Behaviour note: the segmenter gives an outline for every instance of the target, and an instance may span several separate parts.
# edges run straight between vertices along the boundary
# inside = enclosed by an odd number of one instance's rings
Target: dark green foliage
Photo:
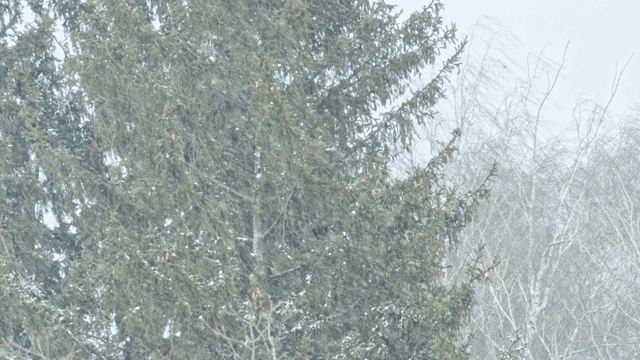
[[[9,42],[19,20],[3,27],[0,120],[2,199],[2,289],[0,330],[2,354],[35,358],[211,359],[398,358],[465,358],[467,348],[461,336],[473,302],[472,274],[468,283],[446,284],[440,280],[442,260],[467,222],[472,221],[479,199],[489,195],[486,186],[462,195],[447,187],[441,171],[453,153],[458,132],[437,157],[402,180],[394,180],[388,171],[395,154],[412,144],[414,125],[429,121],[433,106],[443,95],[442,84],[457,65],[462,46],[457,47],[428,85],[409,92],[408,81],[454,41],[454,30],[442,26],[440,2],[434,2],[401,24],[388,4],[356,1],[56,1],[30,4],[37,20]],[[55,18],[69,37],[68,44],[53,40]],[[43,222],[44,209],[49,208],[59,225],[52,231]],[[14,8],[1,8],[5,19],[18,14]],[[53,55],[60,46],[65,57],[56,63]]]

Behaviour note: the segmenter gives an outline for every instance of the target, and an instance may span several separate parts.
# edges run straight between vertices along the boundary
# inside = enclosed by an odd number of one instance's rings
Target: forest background
[[[624,76],[617,72],[608,99],[577,103],[571,128],[557,137],[545,133],[546,116],[566,60],[551,61],[539,55],[527,57],[527,75],[505,90],[503,79],[515,60],[505,58],[501,33],[486,30],[466,39],[443,20],[447,13],[437,0],[402,20],[386,4],[350,1],[220,1],[88,1],[12,1],[2,4],[0,102],[1,249],[0,354],[6,358],[241,359],[334,358],[615,359],[636,357],[640,352],[638,293],[638,158],[638,107],[629,109],[627,118],[611,117],[607,111]]]

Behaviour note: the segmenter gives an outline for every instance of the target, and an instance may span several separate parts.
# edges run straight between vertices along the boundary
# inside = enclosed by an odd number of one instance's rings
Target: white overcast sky
[[[511,49],[500,49],[508,52],[514,63],[525,69],[527,53],[539,54],[542,50],[546,58],[560,62],[565,46],[569,42],[564,80],[560,83],[553,98],[561,118],[570,120],[572,107],[580,100],[590,99],[604,101],[610,94],[614,76],[635,53],[624,74],[612,108],[616,113],[623,114],[632,106],[640,103],[640,0],[593,0],[589,1],[567,0],[537,0],[533,1],[515,0],[441,0],[445,7],[443,15],[445,23],[455,23],[462,35],[468,35],[473,26],[481,19],[491,17],[520,42]],[[386,0],[391,4],[398,5],[405,15],[428,4],[429,0]]]

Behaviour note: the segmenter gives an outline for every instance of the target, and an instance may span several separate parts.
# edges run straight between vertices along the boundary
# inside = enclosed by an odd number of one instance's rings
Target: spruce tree
[[[434,1],[401,23],[393,7],[377,1],[104,1],[29,2],[36,21],[26,30],[18,30],[18,22],[3,24],[1,126],[3,241],[3,314],[12,314],[0,320],[3,355],[35,358],[212,359],[316,359],[463,358],[468,355],[463,332],[473,301],[473,280],[482,278],[482,268],[472,266],[468,283],[447,284],[440,279],[442,259],[457,242],[457,234],[473,217],[480,198],[488,196],[487,184],[461,194],[447,185],[442,170],[453,157],[458,131],[431,161],[399,180],[390,175],[394,156],[410,148],[416,127],[430,120],[448,76],[458,67],[463,44],[455,40],[455,28],[443,26],[441,2]],[[440,68],[426,86],[411,90],[410,79],[432,65]],[[57,219],[54,227],[43,218],[48,210]],[[6,19],[19,8],[1,8]],[[55,39],[56,23],[67,37]],[[444,51],[450,51],[439,66],[434,64]]]

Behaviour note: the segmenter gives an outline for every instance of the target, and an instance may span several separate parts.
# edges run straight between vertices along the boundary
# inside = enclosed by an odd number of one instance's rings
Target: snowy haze
[[[520,1],[506,0],[444,0],[444,23],[455,23],[461,36],[469,35],[477,23],[489,24],[492,30],[509,34],[516,38],[516,42],[498,50],[506,52],[519,70],[513,70],[514,75],[526,76],[527,54],[536,54],[559,63],[568,44],[565,68],[562,72],[563,76],[552,96],[552,106],[547,109],[547,127],[556,131],[570,125],[573,108],[577,102],[587,99],[603,102],[609,98],[615,77],[631,58],[621,80],[619,89],[610,109],[616,114],[624,115],[628,109],[640,102],[640,46],[640,23],[637,18],[640,13],[640,1],[623,1],[601,0],[597,1],[557,0]],[[429,1],[407,0],[388,0],[387,3],[397,5],[404,16],[427,5]]]

